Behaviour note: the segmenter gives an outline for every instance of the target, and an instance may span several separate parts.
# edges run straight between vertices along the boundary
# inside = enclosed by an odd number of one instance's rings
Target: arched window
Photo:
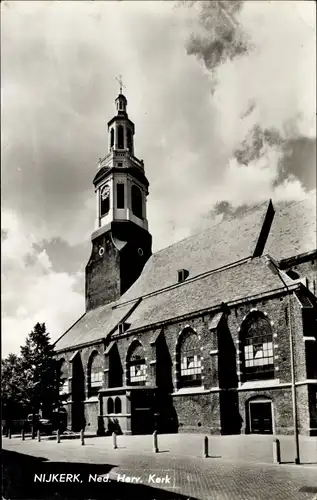
[[[147,369],[145,358],[144,350],[141,344],[137,343],[134,347],[128,358],[128,376],[130,385],[145,385]]]
[[[188,327],[183,334],[178,349],[178,362],[180,367],[179,376],[179,386],[182,387],[198,386],[202,384],[201,371],[201,355],[199,339],[196,333]]]
[[[113,400],[110,396],[110,398],[108,398],[107,403],[107,414],[110,414],[114,413],[114,407]]]
[[[93,395],[98,393],[99,389],[103,386],[103,364],[101,355],[96,352],[92,354],[89,364],[88,375],[89,391],[89,395]]]
[[[118,149],[123,149],[124,147],[124,130],[122,125],[119,125],[117,130],[118,134]]]
[[[132,211],[134,215],[141,219],[143,210],[142,209],[142,193],[140,189],[135,185],[133,185],[131,189],[132,207]]]
[[[101,188],[100,193],[100,213],[101,217],[107,215],[110,209],[110,189],[109,185],[105,185]]]
[[[133,148],[132,137],[132,133],[130,129],[127,129],[127,148],[129,149],[130,153],[134,154],[133,153]]]
[[[114,413],[117,414],[121,413],[122,412],[121,399],[118,397],[116,397],[115,400],[114,409]]]
[[[114,145],[114,129],[112,128],[110,132],[110,147],[112,148]]]
[[[273,335],[271,325],[268,319],[261,312],[251,312],[243,324],[241,331],[241,336],[243,347],[242,361],[243,365],[243,377],[244,381],[270,378],[274,378]]]
[[[59,375],[60,373],[59,393],[61,396],[66,395],[69,393],[69,384],[68,367],[66,362],[63,358],[60,363],[60,368]]]

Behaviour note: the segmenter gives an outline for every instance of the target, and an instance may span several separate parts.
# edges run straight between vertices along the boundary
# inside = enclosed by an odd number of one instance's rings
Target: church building
[[[234,216],[226,217],[219,223],[153,254],[146,209],[149,186],[144,163],[135,156],[134,145],[135,128],[127,113],[127,101],[121,91],[116,100],[116,114],[108,123],[108,153],[100,160],[93,181],[96,199],[96,224],[91,236],[92,250],[86,267],[85,286],[86,311],[55,343],[62,382],[61,393],[68,416],[68,428],[78,432],[81,428],[101,434],[114,431],[126,434],[161,432],[200,432],[216,434],[267,433],[291,434],[295,424],[303,435],[317,435],[317,265],[315,200],[309,197],[301,201],[272,203],[271,199]]]

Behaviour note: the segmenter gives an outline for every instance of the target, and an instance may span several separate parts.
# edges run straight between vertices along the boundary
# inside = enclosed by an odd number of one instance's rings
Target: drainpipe
[[[295,458],[294,460],[295,464],[300,464],[299,436],[298,427],[297,400],[296,389],[295,381],[296,383],[295,368],[294,348],[293,341],[292,316],[291,313],[291,295],[294,295],[294,292],[291,292],[288,286],[283,279],[277,267],[274,262],[270,261],[273,265],[277,272],[288,294],[289,328],[289,340],[290,350],[291,372],[291,382],[292,404],[293,423],[294,433]]]
[[[290,292],[288,295],[289,323],[289,338],[290,346],[291,368],[291,382],[292,396],[293,418],[294,435],[295,449],[295,464],[300,464],[299,438],[298,427],[297,402],[296,388],[295,381],[295,368],[294,364],[295,359],[294,357],[293,334],[292,329],[291,306],[291,297]],[[287,291],[289,292],[289,290],[286,284]]]

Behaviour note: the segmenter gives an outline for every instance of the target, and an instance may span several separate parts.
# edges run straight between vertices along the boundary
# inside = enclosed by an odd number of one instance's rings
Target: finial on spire
[[[122,79],[122,75],[119,75],[119,78],[116,77],[116,79],[119,83],[120,87],[120,94],[122,94],[122,89],[123,87],[126,88],[123,84]]]

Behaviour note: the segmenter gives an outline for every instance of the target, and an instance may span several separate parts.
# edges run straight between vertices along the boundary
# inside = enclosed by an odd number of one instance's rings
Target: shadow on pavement
[[[123,500],[141,499],[148,500],[200,500],[195,498],[141,484],[133,484],[118,482],[106,476],[117,465],[65,462],[51,462],[44,458],[3,450],[1,454],[2,480],[2,495],[4,500],[22,499],[27,500],[102,500],[106,499]],[[53,474],[68,474],[79,479],[74,482],[52,482]],[[88,479],[96,476],[103,476],[110,481],[95,482]],[[39,482],[38,477],[49,481]],[[36,482],[33,480],[36,474]]]

